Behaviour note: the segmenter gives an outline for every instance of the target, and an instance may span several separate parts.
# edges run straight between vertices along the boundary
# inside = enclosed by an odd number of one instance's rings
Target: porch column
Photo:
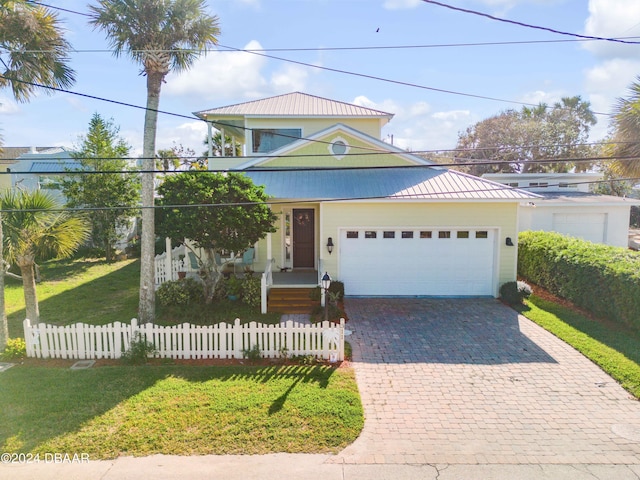
[[[211,122],[207,122],[207,133],[208,155],[208,169],[212,169],[213,146],[212,141],[212,124]]]
[[[165,253],[166,251],[165,259],[166,281],[173,281],[172,264],[171,239],[168,236],[165,239]]]
[[[224,128],[222,128],[220,129],[221,137],[221,157],[226,157],[226,149],[225,132]]]
[[[267,259],[269,262],[273,259],[272,248],[272,236],[271,232],[269,232],[266,237],[267,243]]]

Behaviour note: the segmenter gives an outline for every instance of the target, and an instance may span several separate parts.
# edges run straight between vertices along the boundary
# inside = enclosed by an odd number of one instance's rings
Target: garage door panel
[[[475,231],[469,231],[469,238],[457,238],[455,230],[450,232],[451,238],[438,238],[438,232],[434,230],[432,238],[420,238],[420,232],[416,231],[413,238],[402,238],[402,230],[396,231],[395,238],[383,238],[383,231],[377,231],[377,238],[366,238],[363,230],[358,230],[358,238],[347,238],[346,231],[342,232],[340,251],[340,276],[345,284],[345,295],[422,295],[445,296],[468,295],[493,295],[494,247],[494,231],[483,231],[488,238],[475,238]]]

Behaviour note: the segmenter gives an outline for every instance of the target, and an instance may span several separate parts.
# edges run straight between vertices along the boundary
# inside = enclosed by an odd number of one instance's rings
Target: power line
[[[435,44],[391,45],[385,45],[322,47],[284,47],[262,48],[249,48],[237,49],[240,51],[249,53],[256,52],[266,53],[275,52],[315,52],[338,51],[363,51],[421,49],[450,48],[494,46],[502,46],[548,44],[567,43],[588,42],[597,40],[583,39],[558,39],[554,40],[532,40],[512,41],[478,42],[451,43]],[[179,52],[208,53],[213,50],[183,48],[185,49],[136,49],[131,51],[135,53],[174,53]],[[114,53],[114,49],[77,49],[73,48],[70,53]],[[21,53],[52,53],[54,50],[48,50],[41,49],[37,50],[20,50]],[[614,37],[618,39],[640,39],[637,35],[627,37]],[[230,53],[230,50],[216,50],[220,53]],[[6,49],[7,52],[17,52],[17,50]]]
[[[528,165],[562,163],[590,163],[600,161],[612,162],[617,161],[631,161],[638,160],[637,156],[614,157],[597,156],[593,157],[565,157],[549,159],[536,159],[519,161],[515,160],[477,160],[463,158],[464,162],[419,164],[398,166],[386,165],[314,167],[309,166],[291,167],[264,167],[248,168],[241,170],[223,169],[163,170],[123,170],[119,171],[109,170],[75,170],[53,171],[31,171],[27,172],[5,171],[0,171],[0,175],[24,175],[28,174],[37,175],[87,175],[124,174],[133,175],[149,173],[160,174],[170,174],[189,173],[193,174],[216,173],[241,173],[274,172],[319,171],[344,171],[357,170],[361,171],[374,170],[396,169],[400,170],[432,168],[451,168],[467,166],[506,166],[520,163]]]
[[[425,196],[432,197],[443,195],[457,195],[467,193],[488,192],[538,189],[534,186],[512,187],[505,185],[499,185],[495,188],[451,191],[396,195],[391,197],[379,195],[355,197],[329,198],[321,198],[301,200],[269,200],[262,202],[233,202],[209,204],[182,204],[162,205],[127,207],[129,206],[89,207],[81,207],[50,209],[0,209],[0,213],[25,212],[38,212],[42,211],[53,212],[80,212],[123,210],[136,211],[146,209],[160,210],[173,209],[206,208],[248,207],[260,205],[276,206],[281,205],[319,203],[374,200],[395,199],[418,199],[423,200]],[[630,177],[626,178],[577,182],[562,182],[563,186],[610,183],[615,182],[640,182],[640,177]],[[547,187],[561,186],[557,184],[549,184]],[[457,200],[453,198],[443,200]]]
[[[520,26],[532,29],[540,30],[562,35],[574,37],[587,40],[594,40],[636,45],[640,44],[638,41],[630,41],[618,38],[594,36],[585,35],[562,31],[548,27],[540,26],[508,19],[497,17],[486,13],[454,6],[436,1],[437,0],[422,0],[424,3],[431,4],[447,8],[452,10],[479,16],[487,18],[496,21]]]
[[[264,57],[316,69],[328,71],[372,80],[431,91],[448,94],[467,97],[526,106],[537,107],[538,104],[505,99],[444,89],[433,87],[397,80],[389,79],[373,75],[360,73],[329,67],[299,61],[253,51],[240,49],[233,47],[218,44],[219,47],[229,49],[235,51],[248,53]],[[596,115],[610,116],[610,114],[601,112],[591,112]],[[553,105],[548,108],[555,108]]]

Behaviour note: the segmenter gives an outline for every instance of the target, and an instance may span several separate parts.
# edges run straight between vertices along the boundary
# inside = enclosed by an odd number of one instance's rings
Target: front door
[[[314,268],[314,247],[315,243],[314,226],[314,209],[293,209],[293,268]]]

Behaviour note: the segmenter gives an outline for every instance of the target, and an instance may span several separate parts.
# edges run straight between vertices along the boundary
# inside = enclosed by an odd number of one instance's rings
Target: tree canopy
[[[618,98],[613,110],[613,115],[611,124],[612,130],[611,142],[606,151],[609,156],[614,157],[613,168],[616,173],[635,177],[640,176],[640,75],[629,87],[629,96]]]
[[[37,3],[24,0],[2,0],[0,4],[0,64],[3,68],[0,80],[0,87],[9,87],[17,101],[23,102],[28,100],[40,85],[62,88],[70,87],[75,81],[75,73],[68,65],[71,46],[64,38],[61,23],[56,13]]]
[[[89,211],[87,215],[91,224],[91,240],[94,245],[104,251],[107,261],[113,260],[114,248],[119,236],[130,226],[131,219],[135,214],[134,208],[139,204],[139,176],[134,173],[123,173],[130,169],[127,158],[131,148],[123,138],[119,137],[119,128],[110,120],[105,120],[96,112],[90,120],[88,133],[82,138],[79,148],[72,156],[81,164],[81,170],[87,172],[113,172],[111,173],[68,175],[62,182],[63,191],[69,207],[89,207],[98,209]]]
[[[240,173],[223,174],[207,172],[184,172],[167,177],[159,189],[160,196],[159,205],[168,207],[160,208],[157,213],[158,234],[184,242],[188,240],[197,248],[201,248],[205,252],[200,262],[205,283],[205,295],[207,302],[211,301],[221,274],[220,267],[215,260],[216,254],[220,255],[222,251],[232,251],[239,255],[275,229],[274,223],[277,218],[266,203],[268,197],[264,192],[263,187],[254,185],[250,178]]]
[[[70,256],[87,238],[89,230],[88,224],[84,218],[64,211],[54,198],[40,190],[33,191],[19,190],[8,190],[0,196],[0,202],[3,212],[4,237],[3,242],[5,258],[11,263],[15,263],[20,269],[23,283],[27,317],[35,324],[39,322],[39,311],[35,285],[35,275],[34,268],[37,261],[45,258],[54,257],[62,258]]]
[[[574,168],[584,171],[589,165],[570,161],[576,158],[588,158],[592,154],[587,142],[590,129],[597,121],[588,102],[582,100],[579,96],[565,98],[551,106],[542,103],[535,107],[524,107],[520,110],[507,110],[479,122],[460,133],[454,159],[458,163],[477,163],[477,165],[459,167],[477,176],[486,173],[509,172],[531,173],[540,172],[566,172]],[[558,159],[558,162],[540,163],[536,161]]]

